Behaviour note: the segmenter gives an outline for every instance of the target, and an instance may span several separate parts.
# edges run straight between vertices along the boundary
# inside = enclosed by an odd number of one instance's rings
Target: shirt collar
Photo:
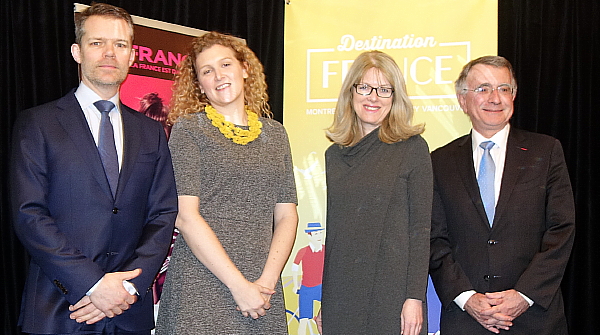
[[[472,147],[474,152],[481,143],[487,141],[491,141],[495,143],[495,146],[502,148],[506,148],[509,133],[510,129],[510,125],[508,122],[505,127],[499,131],[490,138],[485,137],[474,129],[472,129]]]
[[[86,85],[82,82],[80,82],[79,86],[75,92],[75,95],[80,104],[83,109],[90,108],[93,104],[95,102],[99,100],[103,100],[99,95]],[[114,103],[117,108],[117,110],[120,114],[120,108],[119,91],[115,95],[108,100]],[[95,111],[98,109],[94,107]]]
[[[320,252],[322,250],[322,246],[324,245],[321,244],[315,245],[311,242],[309,240],[309,245],[313,253],[314,252]]]

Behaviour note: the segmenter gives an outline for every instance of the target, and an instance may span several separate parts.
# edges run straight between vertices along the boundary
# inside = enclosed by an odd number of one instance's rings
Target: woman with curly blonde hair
[[[287,334],[286,320],[280,276],[293,244],[297,227],[296,192],[288,137],[282,125],[271,119],[262,65],[247,46],[232,36],[211,32],[195,39],[188,57],[180,64],[180,72],[176,78],[169,121],[173,126],[169,143],[172,155],[179,199],[179,212],[176,222],[180,234],[175,243],[161,298],[156,334]]]
[[[179,66],[180,71],[175,78],[173,98],[171,102],[172,108],[168,120],[173,125],[180,116],[196,113],[203,110],[209,103],[207,96],[200,90],[195,64],[196,57],[205,50],[217,44],[232,49],[236,58],[240,63],[247,64],[248,77],[244,83],[244,97],[249,108],[260,116],[268,117],[272,116],[268,102],[267,86],[262,65],[254,53],[240,40],[231,36],[214,32],[209,32],[193,41],[189,52]]]
[[[333,143],[325,153],[327,184],[327,230],[322,289],[322,309],[316,320],[323,334],[394,334],[415,335],[427,333],[425,309],[423,305],[427,284],[430,221],[433,191],[432,167],[427,144],[421,136],[423,125],[412,125],[413,108],[406,91],[403,77],[395,61],[387,54],[377,51],[361,53],[353,64],[344,80],[336,108],[332,126],[328,128],[327,136]]]

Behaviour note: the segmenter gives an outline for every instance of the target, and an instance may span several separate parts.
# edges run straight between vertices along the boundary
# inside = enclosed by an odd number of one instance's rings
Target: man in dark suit
[[[470,134],[457,139],[432,153],[434,176],[434,194],[432,220],[430,271],[437,293],[443,305],[440,325],[442,334],[481,334],[498,333],[535,335],[550,334],[568,334],[560,285],[573,243],[575,227],[574,202],[568,173],[560,143],[551,137],[512,128],[509,123],[512,114],[517,85],[511,65],[506,59],[496,56],[485,56],[472,61],[464,67],[456,84],[458,100],[462,108],[470,118],[473,128]]]
[[[168,250],[177,211],[177,199],[170,156],[163,127],[157,122],[121,104],[119,98],[119,89],[134,59],[132,19],[122,8],[96,3],[76,18],[76,42],[72,47],[73,58],[80,64],[82,77],[79,87],[60,99],[20,113],[14,129],[11,168],[11,192],[16,233],[32,257],[24,290],[19,323],[25,333],[39,334],[149,334],[154,325],[153,314],[152,282]],[[100,153],[99,147],[109,154]]]

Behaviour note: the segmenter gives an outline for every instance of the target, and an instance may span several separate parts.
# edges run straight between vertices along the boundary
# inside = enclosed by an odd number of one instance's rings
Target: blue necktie
[[[108,180],[113,197],[114,198],[116,193],[119,175],[119,169],[118,158],[115,144],[113,127],[110,120],[109,113],[115,106],[112,102],[105,100],[100,100],[94,103],[94,104],[101,113],[101,118],[98,143],[98,149],[102,162],[106,176]]]
[[[494,144],[492,141],[484,141],[479,146],[484,149],[484,151],[479,168],[479,172],[477,180],[479,185],[480,193],[490,226],[492,226],[495,212],[495,193],[494,189],[495,175],[495,165],[491,156],[490,151]]]

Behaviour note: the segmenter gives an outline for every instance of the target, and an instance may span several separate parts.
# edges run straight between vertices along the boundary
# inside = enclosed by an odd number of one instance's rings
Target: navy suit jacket
[[[526,312],[514,320],[514,325],[507,334],[567,334],[560,285],[573,243],[575,227],[575,211],[571,186],[561,145],[558,140],[548,136],[511,128],[508,138],[504,171],[493,224],[490,228],[481,199],[474,169],[471,135],[464,136],[433,152],[434,191],[431,238],[430,274],[443,306],[440,326],[442,334],[491,334],[452,301],[462,292],[472,290],[482,293],[515,289],[532,299],[535,303]]]
[[[171,160],[163,127],[157,122],[121,104],[124,138],[123,160],[116,195],[113,199],[93,137],[77,99],[72,91],[61,99],[22,112],[15,123],[13,136],[10,178],[15,231],[32,258],[24,290],[19,323],[26,333],[69,333],[87,327],[102,327],[107,318],[93,326],[80,325],[69,318],[68,304],[76,304],[105,273],[142,268],[143,274],[129,281],[135,285],[140,295],[130,309],[110,321],[123,330],[135,331],[153,328],[153,303],[151,285],[168,251],[177,210],[177,198]]]

